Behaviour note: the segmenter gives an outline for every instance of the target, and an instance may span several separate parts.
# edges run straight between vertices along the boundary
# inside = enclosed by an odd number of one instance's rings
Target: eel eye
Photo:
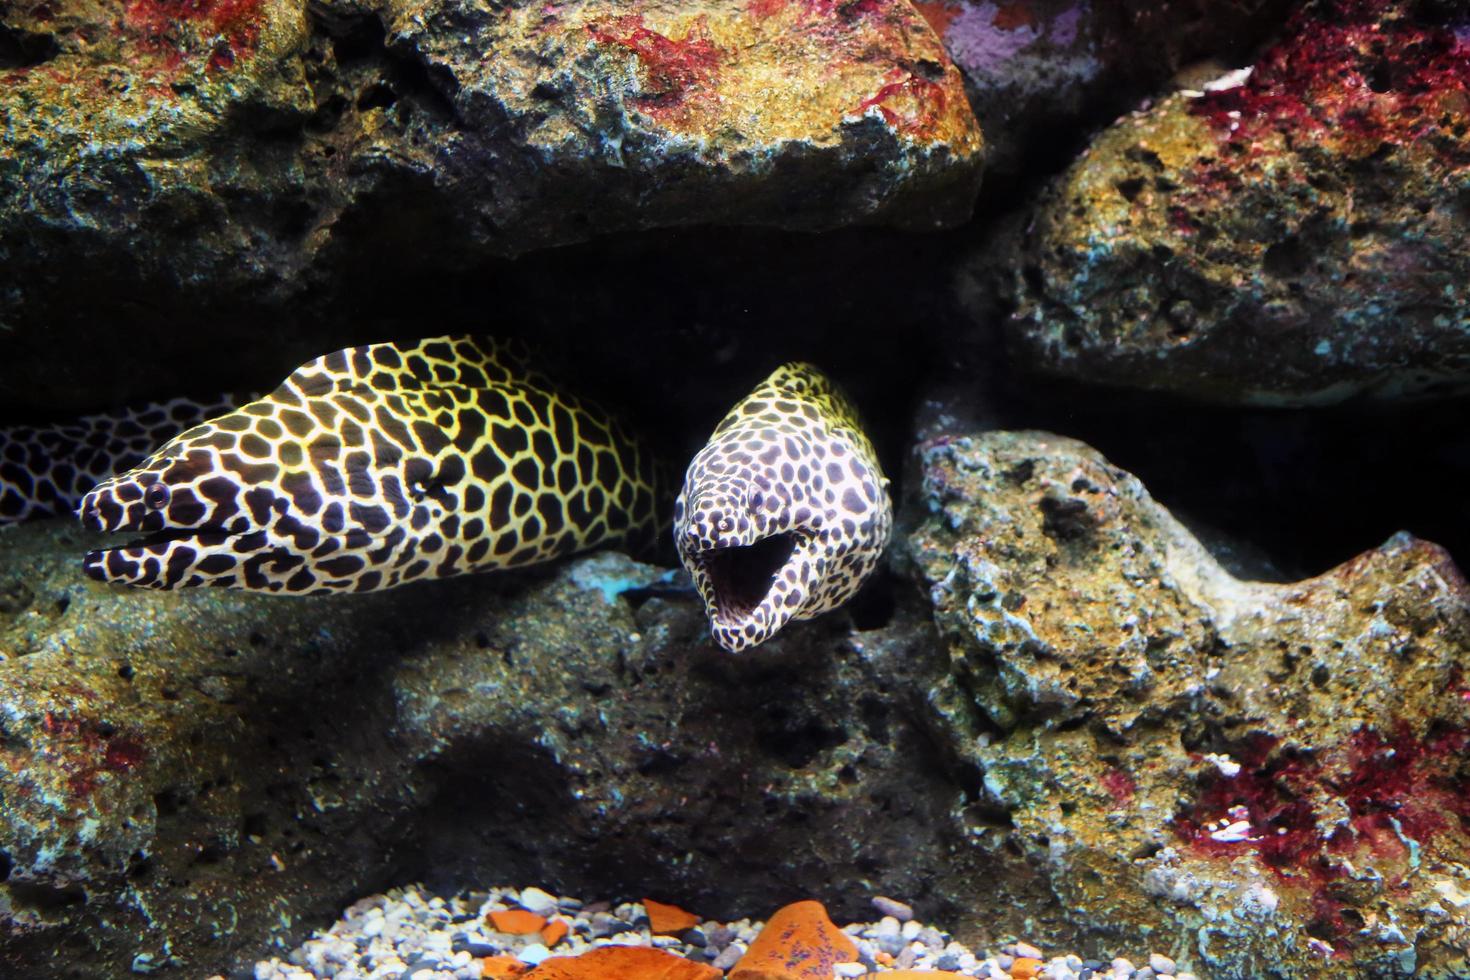
[[[153,510],[162,510],[169,503],[170,493],[168,486],[161,482],[154,482],[147,487],[144,492],[144,501],[146,506]]]
[[[722,532],[728,532],[732,530],[733,526],[733,521],[728,517],[721,517],[717,523],[718,530]]]

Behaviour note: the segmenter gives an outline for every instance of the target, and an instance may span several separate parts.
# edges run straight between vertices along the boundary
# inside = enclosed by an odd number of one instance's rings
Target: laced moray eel
[[[157,589],[210,585],[285,594],[365,592],[492,568],[521,566],[605,544],[641,551],[659,534],[653,458],[614,418],[556,388],[530,369],[519,346],[483,338],[446,336],[403,345],[383,343],[337,351],[303,365],[270,394],[180,434],[131,470],[99,484],[81,501],[80,518],[90,530],[144,532],[142,541],[87,554],[83,569],[94,579]]]
[[[84,416],[72,422],[50,426],[20,426],[0,428],[0,525],[48,516],[69,516],[75,512],[84,495],[105,478],[137,465],[162,443],[187,428],[234,408],[238,401],[225,396],[210,403],[178,399],[114,413]]]
[[[848,601],[877,566],[892,530],[892,503],[873,446],[862,431],[853,406],[820,371],[808,364],[790,363],[778,368],[719,423],[710,439],[689,466],[673,515],[676,547],[704,602],[714,640],[727,651],[738,652],[768,640],[789,622],[815,617]]]

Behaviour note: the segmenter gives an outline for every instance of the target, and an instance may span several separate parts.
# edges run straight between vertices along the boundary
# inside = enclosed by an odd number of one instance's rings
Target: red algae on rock
[[[1196,802],[1175,820],[1175,831],[1193,849],[1210,857],[1231,858],[1250,852],[1284,884],[1308,889],[1316,918],[1308,928],[1342,946],[1361,918],[1334,896],[1334,883],[1345,879],[1347,865],[1375,869],[1391,888],[1419,866],[1426,853],[1452,860],[1470,843],[1470,784],[1462,771],[1470,729],[1463,725],[1431,725],[1428,735],[1417,735],[1406,721],[1390,724],[1391,735],[1369,726],[1358,729],[1343,743],[1315,752],[1287,749],[1273,736],[1260,735],[1232,753],[1239,771],[1210,777]]]
[[[1443,25],[1415,20],[1399,5],[1381,0],[1337,0],[1298,12],[1285,29],[1285,38],[1262,54],[1244,84],[1203,94],[1189,103],[1190,113],[1206,119],[1232,143],[1248,143],[1267,134],[1280,134],[1295,144],[1323,141],[1358,156],[1374,152],[1383,144],[1404,145],[1421,140],[1435,141],[1442,129],[1470,111],[1470,37]],[[1465,163],[1470,161],[1454,138],[1432,145]]]
[[[1463,976],[1470,912],[1466,872],[1470,719],[1460,664],[1470,644],[1470,587],[1444,550],[1404,534],[1317,577],[1286,584],[1242,581],[1232,576],[1129,475],[1071,439],[1035,432],[951,433],[920,445],[926,519],[908,540],[930,586],[937,626],[949,644],[958,681],[944,703],[953,717],[978,720],[950,745],[979,771],[974,839],[999,857],[1019,847],[1070,911],[1071,924],[1095,934],[1144,934],[1170,945],[1201,977],[1318,976],[1328,957],[1338,977]]]
[[[138,36],[146,47],[158,53],[172,66],[177,67],[189,52],[209,51],[208,64],[211,69],[220,70],[234,66],[238,58],[252,56],[260,38],[263,17],[262,0],[129,0],[124,9],[123,24],[126,30]]]
[[[72,797],[88,797],[98,788],[100,778],[107,774],[118,776],[128,773],[142,765],[148,757],[147,749],[137,737],[118,731],[115,726],[89,717],[57,711],[47,711],[41,719],[38,731],[46,740],[36,748],[45,753],[48,767],[65,776],[65,784]]]
[[[688,97],[717,98],[717,70],[723,54],[710,39],[708,17],[695,18],[682,38],[673,39],[646,27],[640,14],[630,14],[591,23],[585,28],[598,43],[618,45],[634,53],[647,78],[646,90],[634,100],[640,107],[655,113],[676,111]]]
[[[871,97],[859,104],[856,111],[860,114],[871,107],[876,107],[890,126],[919,135],[932,135],[939,127],[946,102],[945,90],[939,84],[901,69],[894,69],[885,78],[886,83]]]
[[[1027,231],[1012,277],[1017,313],[1007,323],[1014,343],[1043,370],[1100,383],[1167,391],[1228,403],[1319,406],[1362,396],[1394,399],[1470,391],[1470,254],[1464,247],[1465,185],[1470,164],[1470,14],[1404,0],[1319,0],[1303,4],[1251,70],[1184,89],[1119,121],[1099,135],[1069,171],[1048,190]]]

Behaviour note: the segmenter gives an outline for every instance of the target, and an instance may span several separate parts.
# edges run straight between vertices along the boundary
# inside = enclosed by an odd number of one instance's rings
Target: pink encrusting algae
[[[147,751],[140,740],[117,730],[107,723],[56,711],[49,711],[42,717],[39,729],[50,741],[50,757],[57,770],[66,774],[66,786],[73,796],[88,796],[97,788],[99,779],[104,773],[121,774],[134,770],[146,761]]]
[[[199,47],[209,49],[208,68],[218,71],[233,67],[238,59],[253,54],[259,41],[263,16],[262,0],[130,0],[124,8],[123,23],[126,30],[139,38],[144,46],[160,56],[168,68],[178,68],[184,63],[186,55],[193,47],[186,32],[197,35]]]
[[[680,109],[688,99],[696,97],[717,98],[714,85],[722,53],[710,37],[707,18],[703,16],[696,19],[682,38],[674,39],[645,27],[641,14],[631,14],[589,24],[586,31],[600,44],[622,47],[636,55],[645,80],[645,90],[632,101],[654,115]]]
[[[1100,778],[1103,788],[1112,798],[1116,808],[1122,808],[1132,804],[1136,791],[1136,781],[1125,771],[1116,767],[1108,767]]]
[[[859,114],[876,107],[890,127],[924,137],[932,135],[939,127],[946,104],[946,94],[941,86],[917,75],[909,74],[900,69],[894,69],[885,76],[885,84],[872,96],[860,103],[855,110]]]
[[[1390,15],[1398,6],[1391,0],[1341,0],[1306,7],[1289,21],[1282,40],[1262,54],[1244,84],[1204,94],[1190,102],[1190,113],[1205,119],[1229,142],[1246,143],[1277,132],[1291,143],[1322,142],[1372,152],[1383,144],[1405,145],[1433,137],[1447,115],[1463,117],[1470,111],[1470,34]]]
[[[1229,859],[1250,852],[1283,883],[1306,889],[1315,917],[1309,932],[1348,945],[1356,914],[1332,886],[1349,875],[1348,867],[1373,865],[1389,884],[1401,879],[1416,861],[1419,848],[1444,846],[1447,833],[1461,839],[1470,823],[1470,785],[1459,770],[1470,739],[1470,727],[1433,725],[1427,735],[1416,735],[1406,722],[1391,725],[1391,736],[1371,727],[1360,728],[1342,743],[1315,754],[1283,747],[1274,736],[1258,735],[1233,753],[1240,770],[1210,778],[1195,803],[1174,819],[1175,831],[1197,854]]]

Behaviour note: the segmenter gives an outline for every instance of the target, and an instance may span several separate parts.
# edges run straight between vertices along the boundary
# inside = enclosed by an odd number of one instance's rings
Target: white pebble
[[[737,941],[727,947],[711,962],[711,966],[723,972],[732,969],[746,951],[744,945]]]
[[[537,965],[552,955],[550,950],[542,943],[532,943],[517,951],[515,956],[523,962],[533,966]]]
[[[1155,953],[1150,956],[1149,964],[1156,974],[1161,975],[1166,974],[1170,975],[1174,974],[1176,968],[1173,960],[1166,956]]]
[[[1044,958],[1041,950],[1031,944],[1023,942],[1017,942],[1014,946],[1015,956],[1041,960]]]
[[[873,905],[881,915],[894,917],[901,922],[907,922],[913,920],[913,908],[907,904],[884,896],[877,896],[872,899]]]
[[[852,962],[848,963],[841,963],[835,964],[833,968],[836,976],[843,978],[854,978],[863,976],[868,973],[868,969],[866,965],[860,962]]]
[[[543,915],[556,910],[557,904],[556,898],[548,893],[536,887],[529,887],[521,891],[519,897],[519,903],[526,910]]]

